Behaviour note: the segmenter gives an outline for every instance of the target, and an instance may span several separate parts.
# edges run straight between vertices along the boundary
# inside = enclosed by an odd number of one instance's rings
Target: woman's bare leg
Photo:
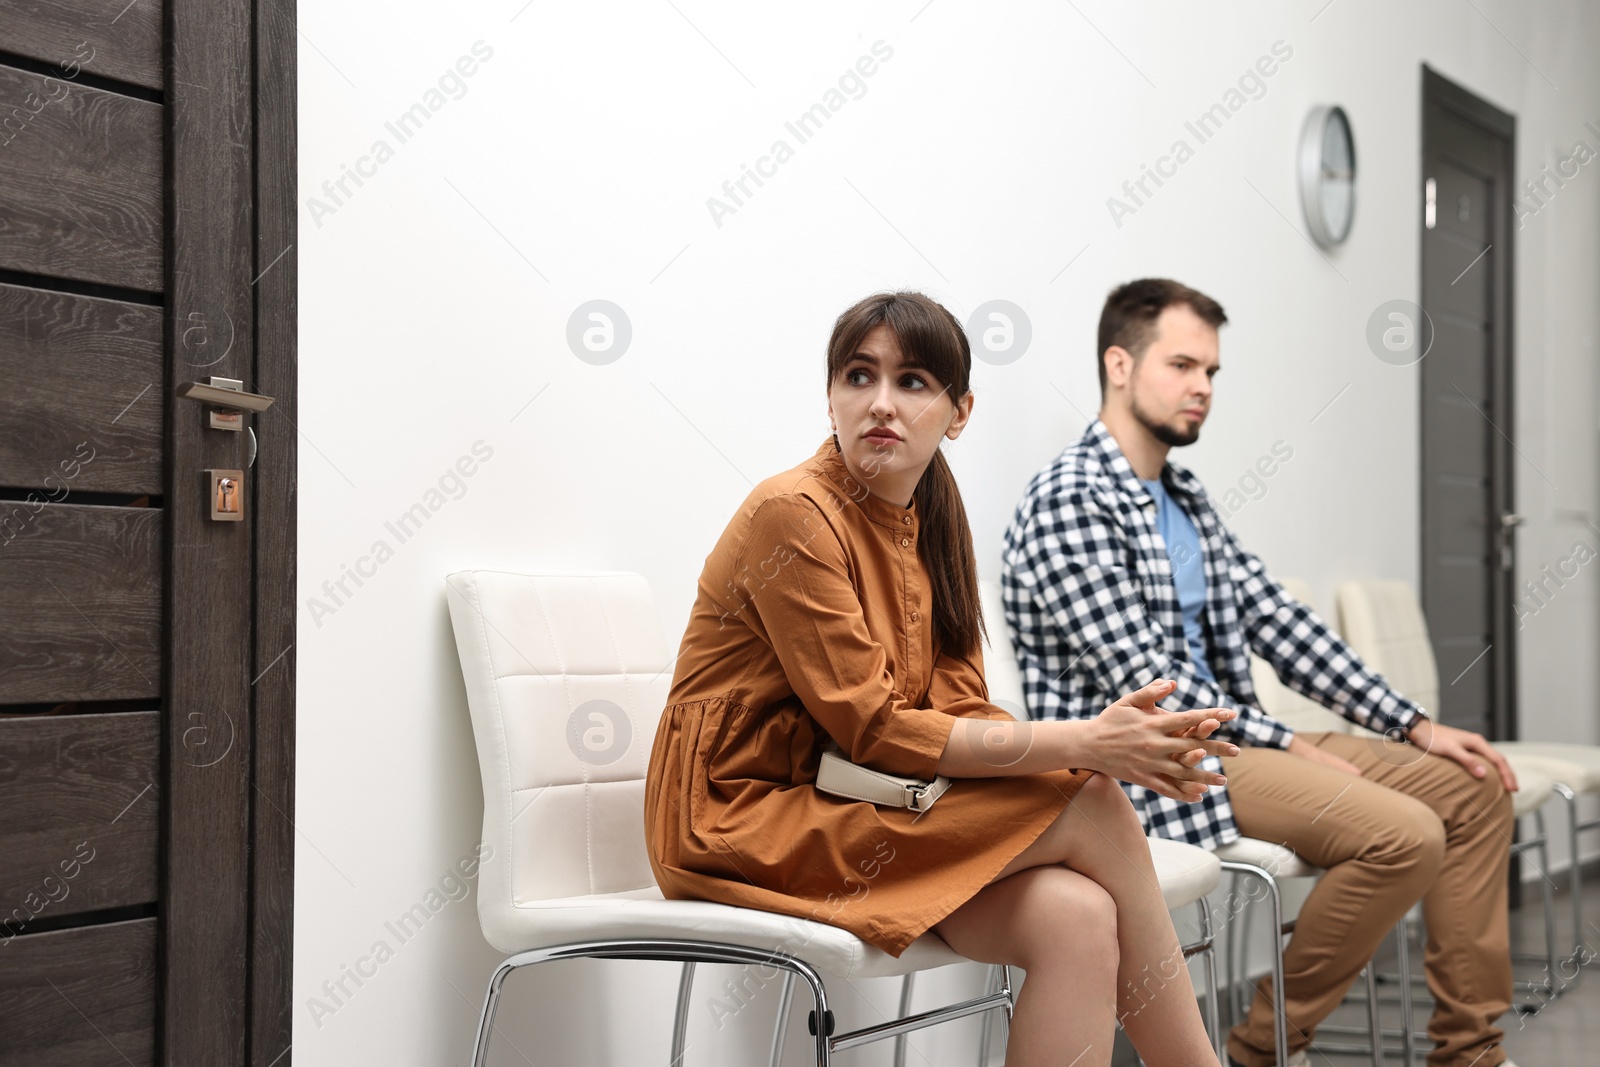
[[[1000,873],[993,884],[951,915],[952,920],[1003,882],[1034,869],[1061,866],[1084,876],[1102,889],[1114,902],[1118,957],[1115,1015],[1149,1067],[1192,1067],[1217,1063],[1203,1026],[1193,988],[1171,919],[1161,896],[1142,827],[1122,788],[1108,776],[1097,774],[1089,778],[1056,822]],[[1034,914],[1010,936],[1024,952],[1033,938],[1055,945],[1056,937],[1039,935],[1061,927],[1069,932],[1064,958],[1069,964],[1084,929],[1069,914],[1053,920]],[[1028,969],[1029,984],[1035,973],[1021,958],[1011,961]],[[1063,1045],[1049,1054],[1059,1057],[1067,1050]],[[1033,1061],[1010,1059],[1007,1064],[1025,1064]],[[1052,1010],[1061,1013],[1059,1000]],[[965,954],[962,945],[950,943]]]
[[[937,933],[959,953],[977,961],[1021,965],[1028,972],[1013,1013],[1005,1063],[1009,1067],[1105,1067],[1110,1064],[1114,1031],[1118,957],[1116,908],[1111,896],[1088,877],[1060,866],[1036,866],[991,883],[935,927]]]

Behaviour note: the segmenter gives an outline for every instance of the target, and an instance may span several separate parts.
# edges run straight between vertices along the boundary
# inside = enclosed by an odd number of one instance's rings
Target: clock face
[[[1299,167],[1302,204],[1312,238],[1321,246],[1331,248],[1347,238],[1353,221],[1355,193],[1355,157],[1352,132],[1346,114],[1338,106],[1321,106],[1313,109],[1308,117],[1301,137]]]
[[[1324,219],[1333,242],[1342,242],[1348,235],[1353,217],[1354,197],[1354,157],[1352,137],[1346,117],[1342,109],[1335,108],[1330,111],[1323,129],[1320,194]]]

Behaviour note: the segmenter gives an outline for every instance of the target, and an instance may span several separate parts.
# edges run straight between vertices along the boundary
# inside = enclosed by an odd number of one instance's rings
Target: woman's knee
[[[1097,820],[1111,820],[1121,825],[1124,829],[1130,826],[1141,829],[1132,803],[1118,781],[1110,776],[1102,773],[1095,773],[1085,780],[1065,812],[1072,812],[1076,807],[1080,814],[1091,815]]]
[[[1030,970],[1067,963],[1076,966],[1108,966],[1114,974],[1119,954],[1117,909],[1111,894],[1093,880],[1059,866],[1030,870],[1030,882],[1014,913],[1021,926],[1017,940],[1021,966]]]
[[[1062,864],[1077,868],[1085,847],[1093,848],[1108,841],[1123,854],[1132,855],[1137,853],[1136,845],[1145,838],[1145,833],[1132,804],[1114,778],[1097,773],[1086,778],[1070,802],[1017,862],[1031,866]]]

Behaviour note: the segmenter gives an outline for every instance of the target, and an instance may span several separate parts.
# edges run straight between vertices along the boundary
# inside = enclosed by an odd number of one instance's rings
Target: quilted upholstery
[[[670,659],[646,581],[634,574],[523,574],[467,570],[447,577],[447,592],[474,728],[485,794],[484,841],[493,851],[480,870],[480,914],[491,942],[511,950],[527,944],[505,945],[510,908],[543,900],[653,888],[654,879],[645,854],[642,823],[643,779],[656,725],[670,685]]]
[[[1439,686],[1437,666],[1418,599],[1409,582],[1392,580],[1369,580],[1341,582],[1336,594],[1339,625],[1343,637],[1373,669],[1381,673],[1395,690],[1429,710],[1438,708]]]

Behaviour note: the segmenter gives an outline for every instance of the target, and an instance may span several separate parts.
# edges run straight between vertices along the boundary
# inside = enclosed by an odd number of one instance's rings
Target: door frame
[[[254,95],[256,238],[256,378],[258,390],[277,398],[275,417],[268,421],[275,444],[257,459],[256,514],[271,519],[256,526],[254,649],[254,780],[257,792],[252,820],[251,925],[251,1037],[247,1061],[250,1067],[290,1067],[293,1024],[293,909],[294,901],[297,612],[298,402],[297,12],[292,0],[280,4],[255,0],[253,45],[257,75]]]

